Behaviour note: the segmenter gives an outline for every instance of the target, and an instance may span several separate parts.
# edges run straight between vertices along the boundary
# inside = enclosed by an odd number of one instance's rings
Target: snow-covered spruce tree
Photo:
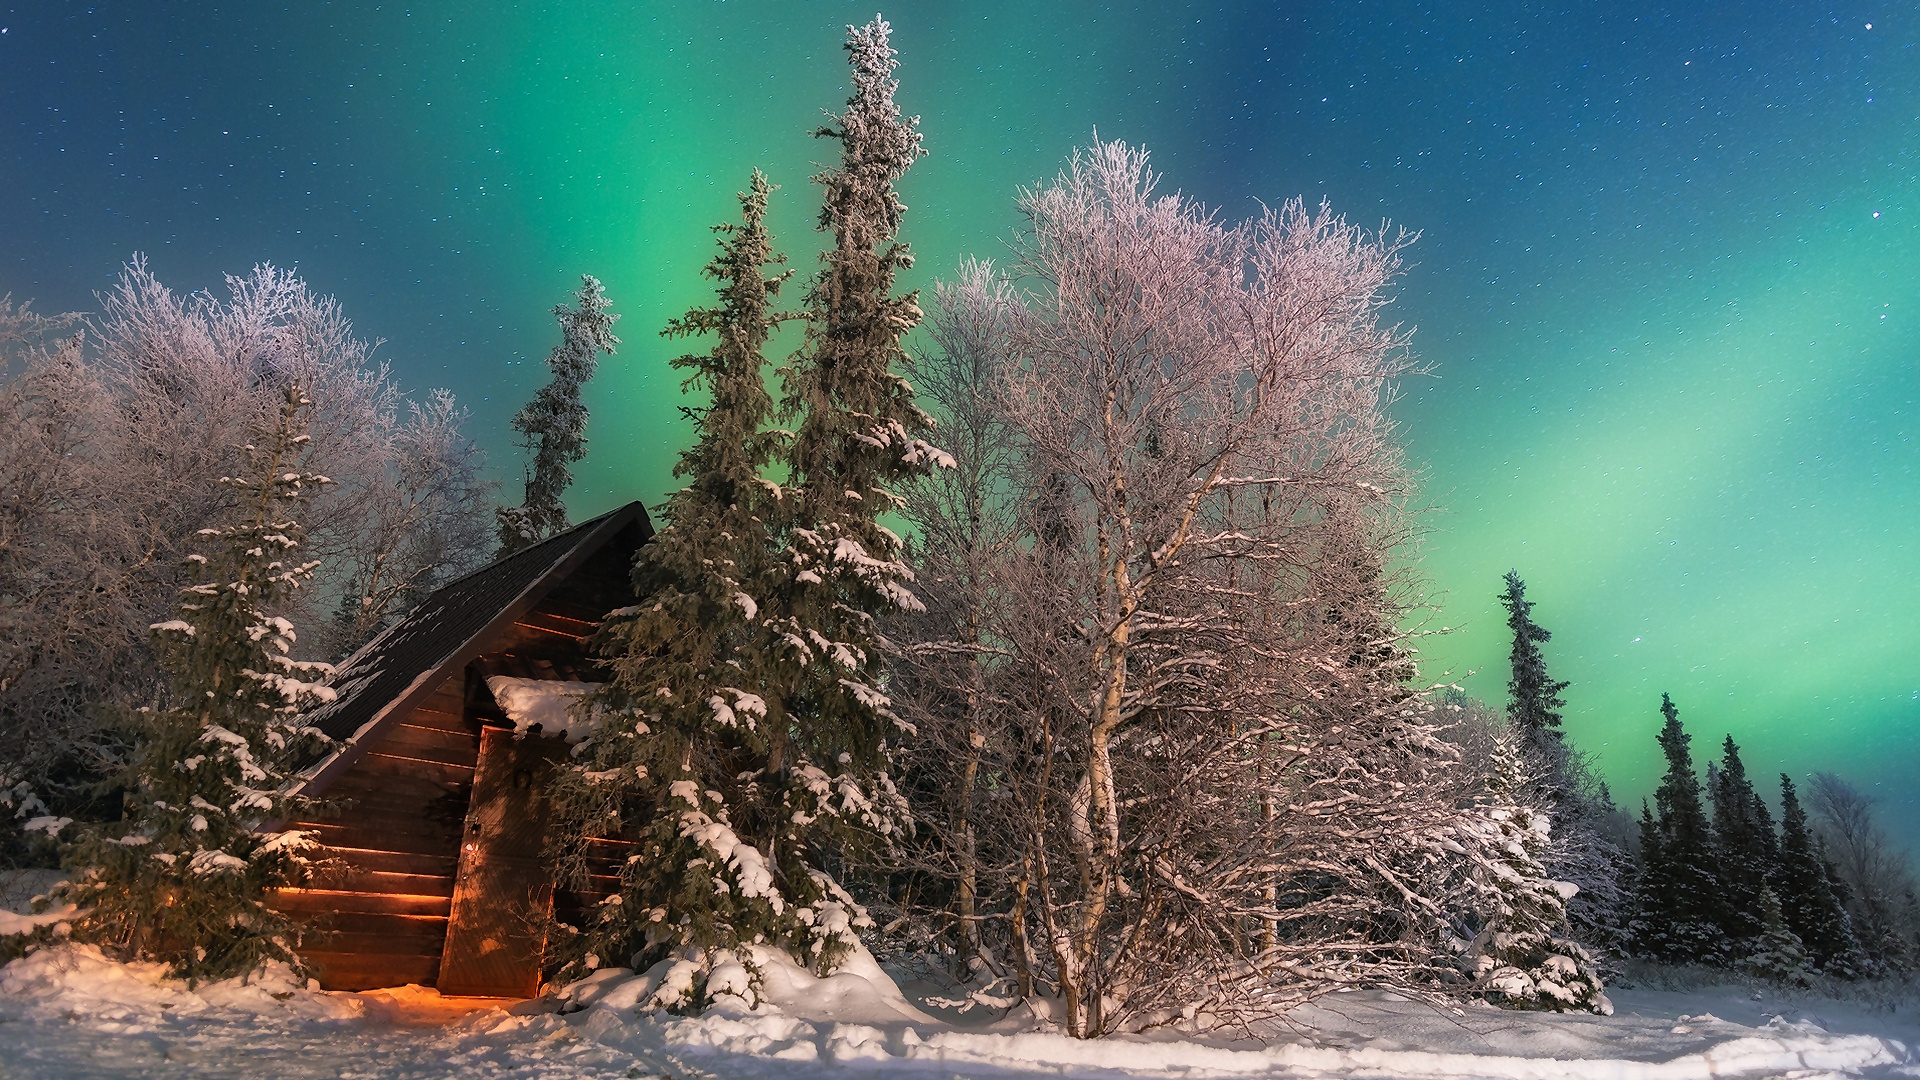
[[[1786,923],[1780,903],[1771,887],[1762,885],[1756,907],[1756,913],[1760,931],[1742,962],[1745,968],[1760,977],[1791,986],[1806,986],[1812,982],[1813,970],[1809,956],[1802,942]]]
[[[899,233],[905,209],[894,186],[922,152],[917,118],[903,118],[894,100],[896,59],[886,21],[847,28],[852,91],[844,112],[815,134],[840,142],[839,162],[815,176],[824,204],[816,227],[833,238],[806,298],[806,334],[799,352],[783,370],[779,416],[796,427],[782,459],[788,481],[779,508],[781,550],[775,560],[765,615],[772,655],[770,690],[783,704],[787,722],[772,730],[771,781],[779,783],[780,858],[809,867],[808,876],[787,875],[791,901],[836,922],[816,929],[816,967],[831,968],[854,942],[846,920],[866,918],[860,911],[827,911],[840,891],[825,870],[837,852],[900,833],[908,819],[889,775],[892,748],[903,728],[885,691],[886,645],[876,620],[885,614],[923,608],[908,586],[914,575],[901,559],[902,540],[879,521],[902,504],[896,488],[950,459],[918,436],[932,425],[900,371],[906,361],[902,339],[922,318],[916,293],[894,294],[895,278],[913,260]]]
[[[576,292],[577,308],[559,305],[553,310],[563,337],[546,360],[553,377],[514,418],[511,425],[522,437],[521,446],[532,455],[525,468],[522,504],[499,508],[497,512],[501,554],[510,554],[564,531],[570,525],[562,498],[572,479],[571,465],[585,456],[588,412],[582,397],[584,385],[595,374],[598,353],[612,355],[620,341],[610,329],[620,316],[611,312],[601,281],[583,273],[581,288]]]
[[[1781,773],[1781,823],[1780,856],[1773,885],[1789,927],[1805,945],[1813,962],[1823,974],[1845,979],[1861,977],[1864,958],[1844,906],[1833,890],[1828,872],[1791,778]]]
[[[1480,801],[1481,819],[1463,833],[1471,859],[1469,866],[1470,903],[1482,919],[1475,935],[1462,946],[1462,966],[1476,989],[1512,1007],[1563,1011],[1574,1009],[1612,1014],[1592,958],[1580,944],[1564,936],[1567,901],[1578,887],[1550,878],[1542,861],[1550,848],[1551,821],[1547,812],[1526,804],[1527,758],[1519,733],[1510,731],[1498,738],[1492,754],[1492,775]]]
[[[1712,831],[1722,897],[1722,928],[1734,959],[1755,946],[1764,930],[1761,897],[1775,871],[1779,855],[1770,812],[1748,778],[1737,745],[1729,733],[1724,740],[1720,765],[1711,777],[1709,794],[1713,803]]]
[[[1499,598],[1506,612],[1511,635],[1507,719],[1520,738],[1532,790],[1527,797],[1552,816],[1555,826],[1552,844],[1543,857],[1550,876],[1578,885],[1579,891],[1568,906],[1571,933],[1589,947],[1604,952],[1619,949],[1631,906],[1620,881],[1631,860],[1622,842],[1628,827],[1594,772],[1589,758],[1564,738],[1561,711],[1566,703],[1560,696],[1569,684],[1550,677],[1541,646],[1551,640],[1551,633],[1532,619],[1533,603],[1525,598],[1525,582],[1510,570]]]
[[[290,945],[291,922],[265,905],[269,889],[301,881],[307,837],[297,831],[259,832],[294,808],[284,792],[292,759],[325,739],[298,719],[300,709],[331,694],[316,682],[331,670],[326,665],[291,660],[294,628],[276,611],[316,567],[302,558],[298,506],[325,479],[300,470],[307,443],[304,416],[311,403],[297,386],[287,387],[277,426],[244,448],[250,466],[244,475],[226,480],[235,500],[227,521],[196,534],[206,554],[189,555],[196,581],[184,588],[177,618],[153,626],[171,680],[165,707],[141,710],[136,717],[137,753],[125,780],[125,821],[93,827],[71,850],[68,863],[77,874],[66,895],[83,906],[73,934],[124,958],[165,961],[175,976],[196,980],[241,974],[270,959],[299,965]]]
[[[554,788],[569,842],[561,851],[563,873],[583,875],[588,871],[585,837],[639,834],[641,850],[621,871],[621,892],[585,931],[584,946],[596,958],[677,951],[703,975],[744,944],[767,942],[814,960],[816,934],[844,929],[822,910],[823,889],[810,878],[805,850],[788,842],[794,824],[780,813],[785,717],[781,698],[770,690],[770,656],[761,617],[775,542],[771,524],[782,493],[761,475],[780,449],[776,434],[764,430],[774,407],[763,380],[763,349],[782,316],[772,308],[788,272],[769,272],[783,263],[764,225],[770,186],[757,169],[741,199],[742,221],[718,226],[721,250],[702,273],[717,284],[717,305],[693,309],[662,331],[667,337],[712,336],[710,352],[678,357],[672,365],[691,372],[683,388],[706,393],[708,405],[693,411],[698,435],[674,469],[687,483],[660,510],[661,530],[637,553],[632,579],[638,602],[607,617],[593,643],[613,675],[591,704],[607,715]],[[698,992],[700,979],[674,981],[679,989]]]
[[[1668,767],[1655,796],[1658,843],[1651,849],[1659,860],[1658,867],[1648,865],[1645,877],[1650,886],[1641,895],[1641,917],[1652,930],[1636,938],[1635,947],[1645,955],[1673,962],[1713,963],[1725,959],[1717,859],[1689,747],[1691,739],[1679,721],[1677,708],[1665,693],[1660,708],[1665,722],[1658,739]]]

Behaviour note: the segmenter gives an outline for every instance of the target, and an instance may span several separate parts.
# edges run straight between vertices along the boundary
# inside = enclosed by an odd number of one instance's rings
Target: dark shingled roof
[[[643,543],[653,532],[642,503],[633,502],[449,583],[429,595],[426,600],[343,662],[328,684],[338,693],[335,700],[307,712],[305,720],[335,740],[335,748],[305,768],[300,790],[312,796],[359,759],[359,745],[378,730],[387,718],[401,714],[439,685],[455,666],[473,659],[465,654],[539,602],[556,584],[628,525],[638,522]]]

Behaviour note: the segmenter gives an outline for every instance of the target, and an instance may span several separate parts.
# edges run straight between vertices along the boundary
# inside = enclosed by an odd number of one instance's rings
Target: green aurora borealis
[[[1429,674],[1502,699],[1506,630],[1492,598],[1509,567],[1526,578],[1570,704],[1568,728],[1634,808],[1656,776],[1659,693],[1674,694],[1701,764],[1730,730],[1757,774],[1835,769],[1878,793],[1907,844],[1920,848],[1920,413],[1920,190],[1920,19],[1903,6],[1418,4],[1046,5],[980,0],[891,8],[905,108],[921,115],[930,154],[904,184],[921,285],[951,271],[962,254],[993,256],[1013,222],[1014,189],[1051,175],[1093,131],[1149,146],[1167,182],[1235,217],[1296,194],[1423,232],[1397,303],[1433,376],[1408,382],[1398,411],[1433,507],[1423,563],[1435,587]],[[571,501],[577,518],[634,497],[658,501],[686,429],[660,326],[706,294],[697,272],[751,167],[778,182],[773,226],[799,269],[813,269],[811,162],[832,149],[806,136],[845,95],[838,41],[873,5],[765,0],[529,5],[429,1],[268,11],[207,5],[12,5],[0,22],[0,289],[46,310],[86,306],[134,250],[175,288],[205,288],[261,259],[296,265],[316,289],[336,294],[410,387],[452,386],[503,474],[516,471],[505,421],[542,378],[552,307],[589,271],[606,280],[626,344],[593,386],[592,450]]]

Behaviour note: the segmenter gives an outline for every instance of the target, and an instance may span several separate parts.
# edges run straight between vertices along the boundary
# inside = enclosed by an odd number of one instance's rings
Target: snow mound
[[[767,1005],[785,1015],[811,1021],[886,1024],[901,1022],[935,1025],[939,1022],[913,1005],[865,947],[857,944],[836,972],[825,978],[818,978],[781,951],[757,946],[749,950],[762,976],[762,999]]]
[[[365,1015],[366,1005],[355,996],[312,991],[283,964],[275,963],[248,980],[230,979],[189,988],[184,981],[167,978],[163,963],[115,963],[93,946],[71,944],[41,949],[0,968],[0,995],[44,1010],[111,1021],[126,1031],[145,1030],[163,1021],[205,1017],[277,1017],[313,1021],[355,1020]]]
[[[824,1023],[849,1022],[880,1025],[906,1023],[937,1026],[939,1022],[913,1005],[865,947],[857,944],[843,964],[831,975],[820,979],[781,950],[749,945],[745,951],[760,980],[757,991],[747,991],[745,966],[735,963],[721,964],[708,978],[707,991],[716,1000],[707,1016],[771,1016]],[[679,979],[690,979],[696,964],[670,958],[637,975],[627,968],[605,969],[565,987],[557,994],[556,1007],[565,1012],[588,1010],[621,1013],[651,1009],[657,991]],[[721,977],[724,970],[739,969],[731,978]]]
[[[596,684],[576,681],[526,679],[506,676],[489,676],[486,682],[500,708],[514,724],[515,733],[524,735],[537,726],[542,734],[548,736],[563,736],[571,743],[578,743],[591,734],[601,720],[597,711],[576,710],[575,706],[596,688]]]

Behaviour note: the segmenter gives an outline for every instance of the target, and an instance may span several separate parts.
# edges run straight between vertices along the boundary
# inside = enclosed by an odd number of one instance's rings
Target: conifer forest
[[[1495,460],[1430,448],[1437,399],[1464,446],[1524,422],[1459,395],[1503,376],[1436,300],[1473,275],[1453,218],[1276,167],[1217,183],[1229,160],[1151,123],[1100,121],[988,196],[941,157],[976,136],[944,95],[955,42],[898,19],[806,9],[841,41],[727,61],[774,72],[722,108],[805,87],[815,122],[707,154],[697,167],[698,224],[640,217],[481,299],[499,331],[443,321],[445,339],[531,343],[501,378],[419,361],[420,337],[377,339],[398,308],[298,244],[241,258],[216,282],[136,229],[86,301],[0,266],[0,541],[0,873],[46,885],[0,920],[0,963],[78,954],[195,988],[286,976],[293,995],[422,983],[385,955],[434,957],[443,995],[538,996],[553,1023],[609,988],[664,1017],[760,1016],[799,984],[860,974],[957,1024],[1022,1021],[1072,1041],[1255,1030],[1346,993],[1380,1001],[1613,1018],[1620,990],[1720,985],[1910,1008],[1920,970],[1920,879],[1914,865],[1912,706],[1865,683],[1789,724],[1768,711],[1769,676],[1804,672],[1789,654],[1852,642],[1832,681],[1914,668],[1911,609],[1864,637],[1839,617],[1732,673],[1733,635],[1816,602],[1799,578],[1752,581],[1738,620],[1719,607],[1720,579],[1561,553],[1616,526],[1592,476],[1656,499],[1661,481],[1625,444],[1553,482],[1526,470],[1535,447],[1620,437],[1560,399]],[[453,989],[463,927],[525,880],[535,893],[475,955],[523,953],[528,992]],[[1910,373],[1881,396],[1910,411],[1861,420],[1884,497],[1911,508]],[[1512,492],[1476,486],[1484,471],[1565,486],[1566,503],[1501,537],[1482,524]],[[541,190],[580,216],[610,203],[601,163]],[[1758,520],[1712,541],[1723,555],[1800,543]],[[1843,751],[1868,706],[1890,716],[1883,751]],[[1692,539],[1668,516],[1633,541],[1674,560]],[[1708,603],[1678,630],[1645,613],[1624,632],[1608,604],[1646,612]],[[641,202],[677,183],[650,163],[619,182]],[[1625,368],[1537,369],[1611,392]],[[699,130],[640,132],[610,123],[594,138],[702,140]],[[451,841],[402,799],[429,784]],[[481,871],[496,827],[524,846]],[[1915,521],[1862,519],[1909,545]],[[539,186],[536,168],[470,198]],[[1845,502],[1841,478],[1793,497]],[[1529,309],[1459,294],[1462,312]],[[1908,576],[1859,557],[1867,581]],[[581,52],[572,75],[614,81]]]

